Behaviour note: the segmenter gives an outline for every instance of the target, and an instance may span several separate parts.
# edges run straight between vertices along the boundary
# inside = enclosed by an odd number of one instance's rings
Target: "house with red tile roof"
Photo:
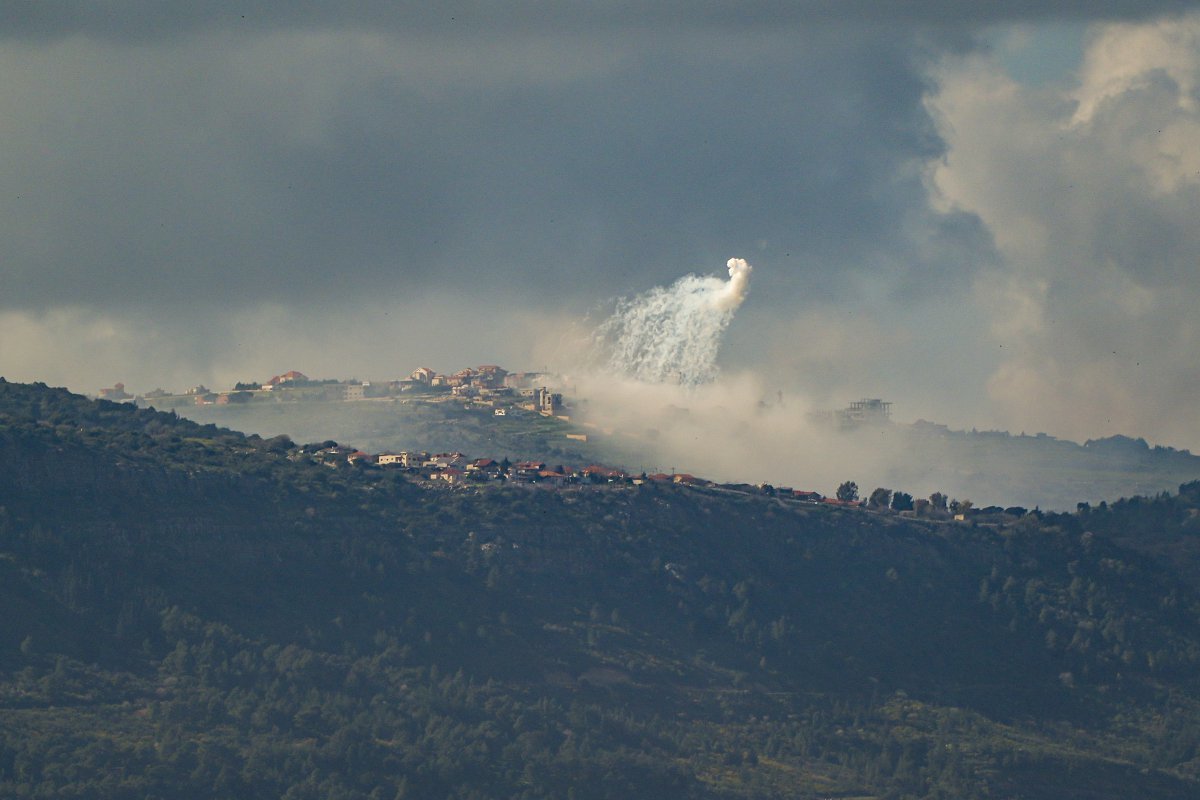
[[[621,481],[628,477],[626,473],[613,468],[593,464],[586,467],[582,470],[582,474],[593,482],[616,482]]]
[[[480,476],[490,479],[497,479],[501,477],[502,471],[501,464],[490,458],[478,458],[466,465],[466,471],[469,475],[476,476]]]
[[[465,475],[464,471],[453,467],[449,467],[445,469],[431,473],[431,478],[437,480],[441,480],[453,485],[461,483],[465,479]]]
[[[546,484],[553,487],[559,487],[563,486],[566,480],[566,476],[562,473],[548,470],[543,470],[538,472],[537,478],[539,483]]]
[[[410,374],[410,379],[425,384],[430,384],[437,373],[428,367],[419,367]]]

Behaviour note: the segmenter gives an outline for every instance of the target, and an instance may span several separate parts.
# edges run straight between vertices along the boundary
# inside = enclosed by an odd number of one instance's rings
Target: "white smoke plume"
[[[606,369],[615,374],[652,384],[671,383],[692,386],[713,381],[717,373],[716,359],[722,335],[747,293],[751,267],[744,259],[731,258],[727,263],[730,278],[726,281],[710,276],[687,275],[668,288],[657,287],[631,300],[620,301],[614,314],[598,328],[595,339],[599,346]]]

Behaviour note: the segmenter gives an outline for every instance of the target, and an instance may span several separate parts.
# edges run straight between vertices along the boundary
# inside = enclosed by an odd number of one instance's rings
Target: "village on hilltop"
[[[484,365],[473,368],[468,367],[449,375],[438,373],[427,367],[418,367],[407,378],[377,383],[357,380],[313,379],[294,369],[261,382],[239,382],[228,390],[214,391],[200,384],[178,394],[158,388],[139,396],[128,394],[123,383],[99,390],[97,398],[118,402],[130,402],[162,408],[171,408],[183,405],[226,405],[270,401],[346,402],[396,399],[406,395],[419,395],[427,401],[458,400],[476,407],[491,408],[497,417],[527,411],[550,416],[558,414],[563,409],[563,396],[546,385],[554,376],[536,372],[509,372],[498,365]]]
[[[390,470],[402,471],[408,479],[430,487],[464,487],[501,484],[553,490],[592,487],[646,487],[665,485],[727,493],[766,495],[780,500],[809,505],[835,506],[937,521],[970,521],[985,525],[1011,521],[1027,513],[1025,508],[992,506],[976,509],[969,500],[959,501],[936,492],[929,499],[915,498],[905,492],[877,489],[865,498],[859,498],[857,485],[852,482],[843,483],[832,498],[817,492],[767,484],[722,483],[686,473],[632,474],[618,468],[597,464],[579,468],[560,465],[551,466],[542,461],[498,461],[491,457],[473,458],[461,452],[433,453],[426,451],[385,452],[374,454],[332,442],[292,449],[287,458],[315,462],[335,469]]]
[[[766,484],[723,484],[685,473],[632,474],[600,463],[578,468],[535,461],[512,462],[488,457],[474,459],[461,452],[409,451],[370,453],[330,441],[292,449],[288,458],[308,460],[334,468],[403,471],[407,478],[431,486],[451,487],[499,483],[549,489],[590,486],[640,486],[668,484],[721,491],[765,494],[797,502],[889,511],[907,516],[962,520],[984,513],[1018,515],[1025,509],[973,509],[968,501],[960,508],[945,505],[945,498],[915,499],[905,493],[878,489],[870,498],[860,499],[853,484],[844,484],[832,498],[816,492]],[[419,402],[462,402],[466,408],[490,412],[496,417],[518,416],[526,412],[570,423],[561,392],[552,391],[548,385],[560,382],[559,377],[543,372],[510,372],[497,365],[483,365],[446,375],[424,366],[413,370],[407,378],[377,383],[353,380],[313,379],[294,369],[261,382],[240,382],[226,391],[213,391],[200,384],[178,394],[156,389],[139,396],[128,393],[121,382],[97,392],[98,399],[155,406],[161,410],[184,406],[227,405],[272,402],[343,402],[400,401],[407,397]],[[841,430],[887,425],[891,422],[891,402],[866,397],[842,409],[814,414],[813,419]],[[566,433],[567,438],[587,443],[587,433]],[[877,494],[887,491],[886,501]]]

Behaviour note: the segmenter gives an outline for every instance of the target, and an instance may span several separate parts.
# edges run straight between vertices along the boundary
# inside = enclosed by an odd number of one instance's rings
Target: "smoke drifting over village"
[[[688,274],[667,287],[656,287],[635,298],[620,301],[614,314],[601,324],[595,336],[580,342],[584,351],[560,366],[570,377],[579,416],[637,444],[633,450],[658,462],[644,467],[653,472],[677,468],[692,470],[718,480],[764,482],[783,480],[805,486],[834,486],[848,474],[895,478],[903,457],[901,439],[887,440],[884,428],[865,439],[848,435],[823,419],[811,400],[796,394],[771,393],[758,376],[749,371],[720,372],[716,366],[723,338],[748,293],[751,268],[745,259],[731,258],[727,263],[729,279]],[[936,477],[944,484],[916,488],[927,493],[943,487],[950,476],[942,469]]]
[[[1119,433],[1200,450],[1195,308],[1200,305],[1200,19],[1190,2],[1061,2],[1036,5],[847,3],[743,4],[736,13],[676,3],[637,13],[622,5],[466,4],[452,12],[416,4],[361,4],[334,12],[310,4],[182,6],[133,2],[108,15],[81,4],[9,4],[0,27],[0,111],[5,137],[0,182],[0,375],[90,391],[122,381],[135,393],[162,386],[222,385],[301,366],[307,374],[387,380],[419,364],[504,363],[520,369],[573,368],[568,331],[601,297],[634,296],[602,333],[644,413],[685,406],[710,429],[656,425],[661,447],[744,448],[760,464],[786,436],[805,432],[807,411],[874,396],[894,400],[898,418],[1087,439]],[[731,305],[679,339],[650,332],[687,321],[660,304],[704,297],[719,282]],[[711,271],[733,252],[755,265],[753,300],[736,309],[747,277],[678,279],[682,273]],[[762,440],[729,431],[762,423]],[[684,403],[673,381],[696,387]]]

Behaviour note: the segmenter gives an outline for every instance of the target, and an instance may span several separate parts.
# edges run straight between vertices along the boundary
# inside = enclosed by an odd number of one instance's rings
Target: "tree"
[[[902,491],[895,491],[892,497],[891,508],[896,511],[908,511],[913,510],[914,504],[912,495]]]
[[[264,448],[270,452],[283,453],[295,448],[293,441],[285,434],[281,434],[266,440],[263,444]]]
[[[947,496],[943,493],[939,492],[935,492],[929,496],[929,502],[935,511],[943,511],[947,510]]]
[[[892,491],[883,487],[879,487],[873,490],[868,500],[868,508],[877,509],[887,508],[890,502]]]
[[[856,502],[859,498],[859,491],[856,482],[851,481],[846,481],[839,486],[836,492],[836,497],[839,501],[848,502]]]

